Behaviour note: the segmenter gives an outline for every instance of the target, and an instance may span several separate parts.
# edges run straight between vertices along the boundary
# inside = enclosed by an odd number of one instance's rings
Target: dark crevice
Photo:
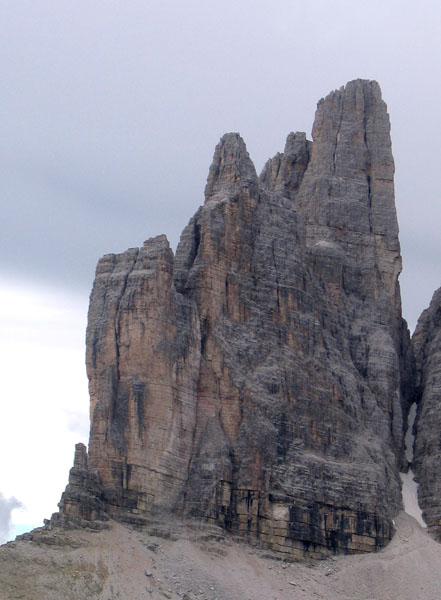
[[[341,128],[343,117],[343,106],[340,106],[340,110],[339,121],[335,138],[335,145],[334,145],[332,161],[333,167],[333,173],[335,176],[336,168],[336,157],[338,144],[339,140],[339,136]]]
[[[116,368],[118,380],[118,383],[120,379],[119,358],[119,341],[121,325],[121,316],[122,312],[121,307],[121,301],[125,293],[129,276],[132,272],[138,258],[139,253],[139,249],[137,249],[136,254],[133,259],[132,265],[125,275],[120,294],[116,302],[115,320],[114,325],[115,339],[116,361]]]
[[[368,215],[369,221],[369,230],[371,234],[373,230],[372,223],[372,200],[371,177],[371,154],[369,144],[367,137],[367,129],[366,110],[366,106],[368,103],[364,86],[363,87],[364,112],[363,115],[363,129],[364,143],[366,150],[366,174],[368,190],[368,207],[369,211]]]
[[[369,222],[369,230],[371,234],[373,230],[372,225],[372,205],[371,184],[371,176],[367,175],[368,194]]]
[[[123,389],[121,382],[120,364],[120,354],[119,347],[122,310],[121,303],[127,288],[127,284],[129,276],[133,270],[139,255],[139,249],[137,249],[130,267],[124,276],[120,292],[115,304],[116,305],[114,325],[115,361],[115,368],[112,377],[111,419],[111,431],[113,442],[119,447],[124,447],[124,432],[127,422],[127,418],[129,394],[128,388]]]

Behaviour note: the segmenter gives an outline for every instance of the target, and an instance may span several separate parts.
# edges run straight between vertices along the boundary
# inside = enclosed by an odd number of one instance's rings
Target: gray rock
[[[270,190],[280,192],[283,196],[294,198],[299,188],[309,162],[312,143],[306,139],[305,133],[291,133],[288,136],[283,154],[277,153],[275,157],[267,162],[260,177],[261,183]]]
[[[240,194],[243,188],[251,187],[256,188],[257,178],[255,168],[250,158],[244,142],[238,133],[229,133],[224,135],[216,147],[212,164],[210,168],[205,191],[206,202],[221,199],[229,199],[237,194]]]

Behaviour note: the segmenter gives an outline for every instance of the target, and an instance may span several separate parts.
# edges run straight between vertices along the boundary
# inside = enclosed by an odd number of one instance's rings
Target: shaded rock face
[[[440,408],[441,398],[441,287],[434,294],[429,308],[423,312],[418,322],[413,338],[417,371],[417,394],[418,408],[415,426],[415,448],[413,466],[419,486],[418,493],[419,503],[429,530],[437,540],[441,542],[441,412]]]
[[[406,323],[402,320],[398,279],[401,263],[393,188],[393,166],[387,110],[376,82],[357,80],[322,100],[318,106],[311,143],[302,133],[289,134],[284,152],[270,159],[259,178],[239,134],[225,134],[216,149],[205,192],[205,202],[184,230],[174,258],[164,235],[147,241],[142,248],[104,257],[99,263],[91,297],[87,335],[87,362],[91,399],[89,468],[100,474],[107,513],[117,518],[141,519],[160,511],[212,521],[290,556],[377,550],[392,537],[392,518],[402,506],[398,471],[403,462],[403,430],[409,404],[414,367]]]

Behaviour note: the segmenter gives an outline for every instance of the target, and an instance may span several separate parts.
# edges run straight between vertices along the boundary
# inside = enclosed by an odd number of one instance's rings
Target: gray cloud
[[[14,509],[22,507],[22,504],[17,499],[13,497],[6,499],[0,491],[0,544],[2,544],[8,540],[11,530],[11,514]]]
[[[70,410],[66,410],[67,424],[67,429],[72,432],[76,434],[83,439],[87,439],[89,434],[89,417],[88,413],[78,411]]]
[[[440,253],[439,236],[430,225],[439,223],[441,187],[437,164],[441,155],[441,85],[435,76],[439,51],[439,2],[428,0],[422,9],[412,0],[370,1],[368,11],[361,2],[318,0],[301,4],[283,0],[271,4],[249,0],[200,2],[120,2],[25,0],[2,6],[2,47],[4,51],[2,82],[2,132],[0,150],[0,191],[2,202],[0,271],[4,274],[52,282],[88,293],[97,259],[104,253],[121,251],[159,233],[166,233],[175,247],[181,231],[203,198],[203,189],[214,146],[225,131],[240,131],[259,170],[269,156],[283,149],[285,137],[292,130],[311,131],[316,100],[355,77],[378,79],[390,110],[397,171],[397,202],[404,260],[403,291],[406,315],[413,324],[441,279],[441,271],[431,264]],[[412,233],[422,232],[418,241]]]

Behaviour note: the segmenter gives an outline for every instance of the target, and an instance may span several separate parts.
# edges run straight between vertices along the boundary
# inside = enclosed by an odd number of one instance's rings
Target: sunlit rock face
[[[377,83],[357,79],[319,102],[311,142],[301,133],[289,134],[284,152],[269,160],[259,178],[240,135],[226,134],[216,148],[205,191],[205,202],[184,230],[174,258],[164,235],[147,241],[142,248],[104,257],[99,263],[91,297],[87,335],[87,364],[91,397],[91,428],[88,465],[100,475],[107,514],[138,522],[161,511],[214,522],[287,555],[323,555],[332,552],[373,551],[386,544],[392,534],[392,518],[401,507],[399,470],[403,463],[403,430],[412,391],[413,363],[406,323],[402,320],[398,277],[401,265],[393,186],[393,165],[387,110]]]
[[[154,506],[174,508],[180,497],[187,478],[188,465],[191,458],[196,419],[198,381],[200,368],[200,327],[197,309],[193,300],[178,293],[173,285],[173,254],[164,235],[145,242],[142,248],[129,250],[121,255],[108,255],[99,261],[90,302],[86,360],[90,386],[91,428],[89,450],[89,465],[101,474],[108,510],[114,516],[131,511],[147,512]]]
[[[438,541],[441,541],[441,287],[434,294],[429,308],[422,313],[418,322],[413,338],[417,369],[417,390],[419,403],[417,412],[414,463],[414,470],[419,483],[418,497],[428,529]]]

